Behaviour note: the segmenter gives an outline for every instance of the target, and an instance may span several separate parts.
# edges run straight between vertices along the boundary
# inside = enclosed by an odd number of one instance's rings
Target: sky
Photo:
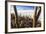
[[[18,15],[22,14],[20,15],[22,16],[25,15],[23,16],[28,16],[33,14],[35,10],[34,11],[35,7],[36,6],[27,6],[18,5],[14,6],[16,7]]]
[[[17,10],[32,10],[36,7],[32,6],[20,6],[18,5],[16,6]]]

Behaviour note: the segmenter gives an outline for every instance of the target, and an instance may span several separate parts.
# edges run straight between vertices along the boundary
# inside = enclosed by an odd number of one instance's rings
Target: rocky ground
[[[18,16],[18,20],[16,24],[15,22],[15,18],[16,19],[14,14],[11,14],[11,28],[27,28],[31,27],[32,29],[33,25],[33,19],[28,17],[25,17],[23,16],[24,17]],[[36,23],[35,21],[35,27],[41,27],[41,21],[39,19]],[[18,22],[18,27],[17,25]]]

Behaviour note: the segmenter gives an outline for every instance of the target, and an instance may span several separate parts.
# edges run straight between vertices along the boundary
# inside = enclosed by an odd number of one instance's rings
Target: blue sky
[[[20,6],[16,5],[17,10],[32,10],[36,7],[32,6]]]

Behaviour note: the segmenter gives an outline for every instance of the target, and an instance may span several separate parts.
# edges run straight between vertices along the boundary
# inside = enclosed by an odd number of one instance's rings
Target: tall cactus
[[[16,25],[18,26],[15,26],[19,28],[18,17],[16,6],[14,6],[14,9],[16,17]]]
[[[37,23],[39,17],[41,12],[41,7],[39,6],[40,7],[36,7],[36,8],[33,20],[33,26],[34,28],[36,24],[34,23]],[[38,13],[37,14],[37,12],[38,12]]]

